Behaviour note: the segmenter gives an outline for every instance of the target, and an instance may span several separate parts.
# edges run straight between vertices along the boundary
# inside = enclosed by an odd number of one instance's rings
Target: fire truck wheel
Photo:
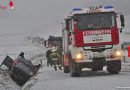
[[[120,72],[121,68],[121,60],[116,60],[118,61],[114,61],[108,62],[107,67],[107,71],[111,74],[118,74]]]
[[[81,73],[81,69],[75,64],[74,63],[72,60],[70,63],[70,73],[72,77],[79,77]]]
[[[70,71],[70,70],[69,66],[64,66],[64,73],[69,73]]]

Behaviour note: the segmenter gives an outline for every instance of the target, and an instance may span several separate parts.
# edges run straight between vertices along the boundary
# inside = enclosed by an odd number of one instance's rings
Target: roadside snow
[[[43,47],[39,46],[41,47],[37,46],[31,45],[27,46],[15,46],[11,47],[13,46],[9,47],[0,47],[1,48],[0,53],[0,65],[6,56],[7,55],[9,55],[14,61],[15,59],[19,54],[21,52],[25,52],[25,58],[32,61],[33,64],[37,64],[42,63],[42,61],[46,59],[45,56],[45,48],[42,46]],[[32,77],[23,87],[18,86],[10,77],[8,73],[9,72],[6,72],[0,71],[0,90],[29,90],[29,89],[31,86],[32,85],[37,82],[36,76]],[[39,71],[40,73],[40,70]]]
[[[12,80],[7,72],[3,72],[5,73],[0,74],[0,90],[20,90],[20,87],[17,85],[16,84],[13,80],[12,82]]]

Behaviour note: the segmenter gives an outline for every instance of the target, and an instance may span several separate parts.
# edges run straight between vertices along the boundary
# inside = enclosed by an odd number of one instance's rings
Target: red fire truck
[[[91,71],[103,70],[103,66],[107,66],[107,71],[110,73],[119,73],[121,69],[121,58],[122,54],[121,51],[121,47],[119,43],[119,34],[123,28],[124,26],[124,15],[123,17],[122,13],[116,13],[113,7],[114,6],[101,6],[100,4],[100,6],[85,8],[86,9],[77,8],[73,9],[73,10],[67,17],[62,25],[62,51],[63,61],[64,73],[69,73],[70,71],[71,76],[76,77],[80,76],[81,72],[83,68],[89,68],[93,70]],[[120,18],[121,28],[118,27],[117,22],[117,18]]]

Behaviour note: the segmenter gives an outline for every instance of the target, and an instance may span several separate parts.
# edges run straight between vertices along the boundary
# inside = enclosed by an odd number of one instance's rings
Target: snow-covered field
[[[27,46],[26,45],[24,46],[16,46],[8,47],[10,46],[6,47],[0,47],[0,60],[1,58],[0,62],[3,60],[6,55],[8,55],[13,59],[14,59],[21,53],[19,52],[24,52],[25,54],[25,58],[29,59],[34,56],[44,53],[44,47],[32,46],[34,45],[30,46],[31,45]]]

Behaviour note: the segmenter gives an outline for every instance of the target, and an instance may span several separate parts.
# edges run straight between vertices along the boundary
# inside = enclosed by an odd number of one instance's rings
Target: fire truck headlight
[[[121,51],[116,51],[115,54],[117,57],[123,56],[122,55]]]
[[[76,56],[76,60],[82,60],[83,58],[83,54],[81,53],[77,53]]]

